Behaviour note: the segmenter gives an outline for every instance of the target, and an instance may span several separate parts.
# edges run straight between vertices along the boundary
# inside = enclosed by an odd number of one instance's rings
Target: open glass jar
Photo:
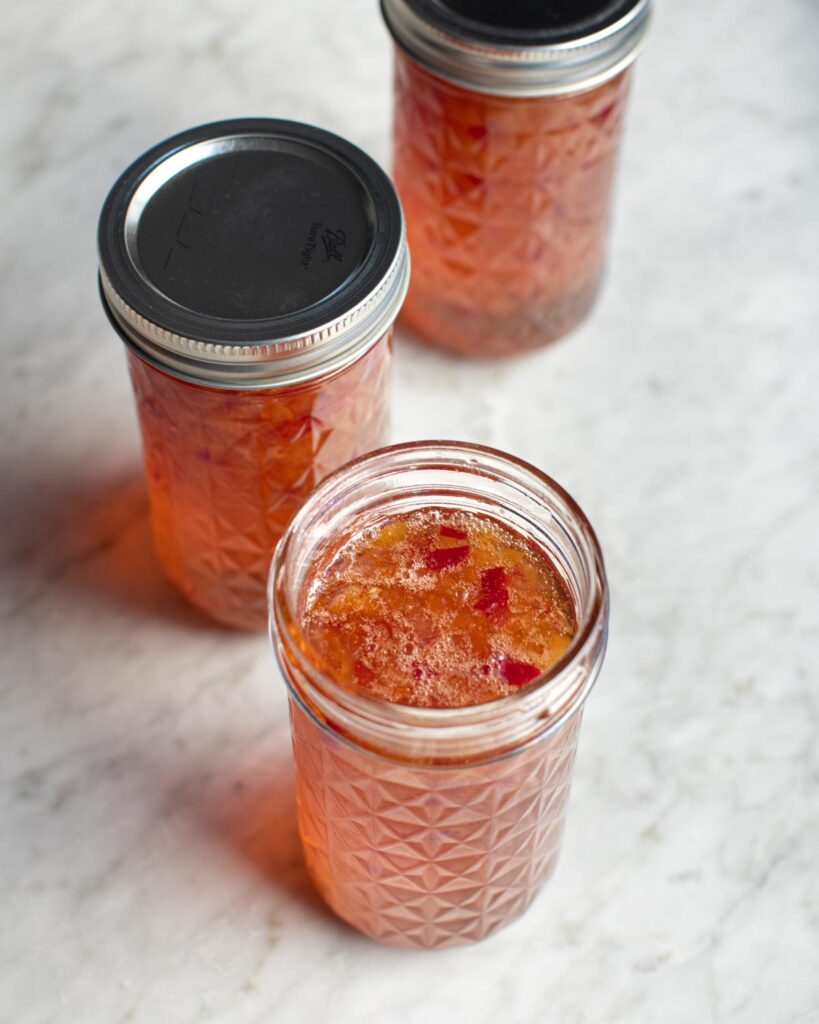
[[[387,426],[392,327],[407,288],[409,268],[400,203],[386,174],[357,147],[325,131],[291,122],[261,119],[220,122],[189,130],[160,144],[135,161],[114,185],[105,203],[99,225],[100,281],[103,305],[126,346],[142,432],[155,539],[166,574],[193,603],[227,625],[263,629],[266,622],[266,581],[273,549],[291,517],[317,482],[346,462],[384,443]]]
[[[381,0],[382,12],[396,43],[394,138],[394,177],[406,214],[415,271],[403,318],[426,341],[470,356],[499,356],[535,348],[562,336],[584,319],[596,299],[603,270],[612,186],[628,92],[630,68],[642,44],[649,19],[650,0],[563,0],[547,3],[510,0]]]
[[[531,466],[491,449],[447,441],[394,446],[361,458],[323,482],[292,521],[276,553],[270,577],[271,635],[289,691],[300,829],[307,865],[320,893],[337,915],[375,939],[400,946],[441,947],[478,940],[522,914],[556,865],[583,704],[599,672],[605,652],[609,595],[599,544],[583,512],[559,486]],[[308,642],[301,623],[310,571],[342,537],[382,522],[384,517],[429,506],[487,515],[548,552],[576,605],[577,631],[565,655],[548,671],[508,697],[464,707],[433,708],[391,703],[339,685]]]

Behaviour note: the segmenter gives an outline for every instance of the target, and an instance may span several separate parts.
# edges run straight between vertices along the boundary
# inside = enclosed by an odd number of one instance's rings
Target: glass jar
[[[630,66],[640,49],[649,20],[651,0],[589,0],[543,4],[514,0],[503,4],[468,0],[382,0],[382,12],[396,43],[394,135],[394,178],[404,206],[413,261],[413,280],[403,314],[406,324],[430,343],[471,356],[499,356],[536,348],[560,337],[584,320],[596,299],[603,270],[613,180],[629,86]]]
[[[210,124],[175,136],[138,158],[113,186],[102,211],[99,232],[101,294],[109,319],[126,345],[142,434],[154,534],[167,577],[196,605],[226,625],[263,630],[267,619],[266,580],[273,551],[289,519],[317,483],[344,463],[384,443],[387,428],[392,327],[407,288],[409,266],[400,205],[387,176],[369,157],[346,141],[314,128],[285,121],[245,120]]]
[[[300,832],[308,868],[321,895],[339,916],[374,939],[402,946],[441,947],[479,940],[522,914],[554,868],[558,852],[583,706],[602,664],[607,637],[608,593],[600,546],[583,512],[560,487],[533,467],[492,449],[451,442],[424,442],[387,448],[359,459],[323,482],[292,521],[276,553],[270,577],[271,635],[289,691]],[[548,551],[571,592],[577,611],[578,630],[565,656],[552,669],[507,698],[456,709],[422,708],[388,703],[338,686],[310,648],[299,623],[310,565],[341,538],[391,515],[430,505],[487,514]]]

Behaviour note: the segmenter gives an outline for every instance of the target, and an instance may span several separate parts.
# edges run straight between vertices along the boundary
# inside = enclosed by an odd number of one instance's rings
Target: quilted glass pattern
[[[323,898],[341,918],[373,938],[389,944],[430,948],[456,945],[481,939],[522,914],[554,867],[561,837],[581,714],[577,713],[550,736],[494,762],[441,767],[391,761],[346,743],[291,701],[291,723],[296,770],[299,825],[308,868]]]
[[[405,322],[427,340],[442,347],[477,356],[507,354],[537,347],[563,335],[586,316],[596,297],[603,268],[612,185],[628,89],[628,71],[589,91],[567,96],[519,98],[484,95],[447,83],[421,68],[399,50],[396,54],[394,133],[394,177],[404,207],[414,272],[403,315]]]
[[[266,585],[268,569],[276,543],[303,500],[322,479],[348,461],[384,444],[387,434],[391,332],[357,362],[333,376],[290,388],[249,391],[230,391],[197,386],[169,376],[129,353],[129,362],[141,428],[154,533],[159,555],[168,576],[196,606],[228,625],[263,630],[267,624]]]

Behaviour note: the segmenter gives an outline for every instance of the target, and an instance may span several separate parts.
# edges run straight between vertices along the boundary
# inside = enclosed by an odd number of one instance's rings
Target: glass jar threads
[[[300,831],[308,868],[322,896],[340,917],[375,939],[403,946],[440,947],[478,940],[522,914],[554,867],[558,852],[583,706],[603,662],[607,637],[608,591],[599,543],[582,511],[563,490],[534,468],[493,449],[448,442],[427,442],[391,447],[361,458],[320,485],[291,523],[273,560],[270,583],[272,637],[289,691]],[[464,601],[464,623],[446,598],[437,614],[420,621],[420,602],[405,600],[379,622],[369,641],[394,648],[392,660],[418,659],[406,676],[416,692],[390,700],[367,684],[367,644],[358,643],[354,627],[323,635],[318,646],[309,623],[316,588],[329,565],[330,608],[339,615],[378,599],[386,564],[395,569],[394,545],[407,539],[407,519],[425,511],[439,518],[432,549],[399,577],[420,571],[419,592],[429,597],[447,573]],[[445,694],[456,673],[427,687],[425,673],[447,676],[456,666],[444,656],[435,629],[451,630],[446,640],[460,663],[474,616],[496,616],[526,588],[524,547],[547,556],[573,609],[544,622],[544,639],[566,633],[567,647],[541,652],[547,670],[530,675],[503,653],[534,640],[528,629],[519,637],[520,615],[496,618],[487,666],[504,696],[459,706],[430,704],[430,693]],[[364,531],[373,546],[367,579],[345,588],[342,577],[352,565],[348,544]],[[499,580],[494,541],[483,536],[487,519],[495,522],[509,573],[508,587]],[[477,557],[474,594],[457,573]],[[411,617],[416,643],[407,648],[406,622],[396,616]]]
[[[161,143],[134,162],[114,185],[103,207],[99,227],[100,282],[103,305],[126,346],[142,434],[155,540],[166,574],[192,602],[225,624],[262,629],[266,620],[266,578],[275,544],[301,502],[325,475],[386,440],[392,327],[408,287],[409,265],[400,203],[386,174],[357,147],[325,131],[292,122],[258,119],[220,122],[192,129]]]
[[[629,85],[629,69],[641,47],[650,17],[650,0],[563,0],[549,4],[519,0],[381,0],[382,12],[396,44],[394,136],[394,178],[405,210],[413,259],[413,280],[403,315],[407,324],[428,342],[472,356],[499,356],[535,348],[560,337],[582,321],[594,304],[603,271],[612,185]]]

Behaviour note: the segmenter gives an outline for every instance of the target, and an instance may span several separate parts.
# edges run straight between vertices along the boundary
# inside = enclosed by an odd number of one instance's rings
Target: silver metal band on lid
[[[450,27],[444,28],[421,16],[409,0],[381,0],[382,13],[395,42],[420,64],[438,76],[464,87],[489,94],[528,97],[565,94],[594,87],[618,74],[633,62],[641,49],[651,17],[651,0],[640,0],[617,20],[595,32],[565,41],[532,46],[490,42],[461,35]]]
[[[108,311],[123,340],[148,362],[176,377],[206,386],[243,390],[290,386],[340,371],[360,357],[385,334],[398,315],[408,289],[410,272],[409,250],[403,241],[393,266],[379,286],[357,307],[341,318],[305,335],[260,342],[222,344],[202,341],[166,330],[139,314],[118,295],[104,274],[100,272],[100,287]]]

